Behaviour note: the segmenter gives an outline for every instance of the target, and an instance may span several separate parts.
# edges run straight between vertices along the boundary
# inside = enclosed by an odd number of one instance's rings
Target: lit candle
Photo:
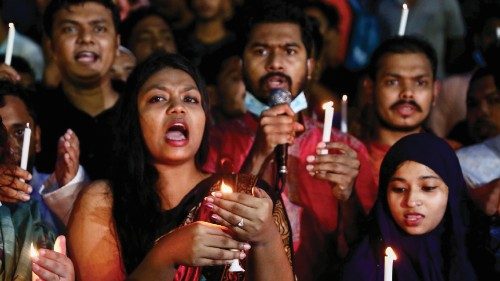
[[[386,255],[384,259],[384,281],[392,281],[393,263],[393,261],[397,259],[397,257],[395,253],[391,247],[387,247],[385,253]]]
[[[33,243],[31,243],[30,250],[30,255],[31,259],[37,258],[39,254],[38,253],[38,252],[33,245]],[[32,279],[30,280],[35,280],[39,279],[39,278],[32,270]]]
[[[9,28],[7,40],[7,44],[5,56],[5,61],[4,61],[6,65],[10,65],[11,63],[12,56],[13,50],[14,41],[15,33],[15,28],[13,23],[9,23]]]
[[[28,157],[29,153],[30,143],[31,134],[31,130],[29,126],[29,123],[27,123],[25,128],[24,130],[23,139],[22,150],[20,167],[25,170],[27,170]]]
[[[241,267],[239,260],[240,259],[233,259],[228,270],[230,271],[228,272],[242,272],[246,271]],[[233,192],[232,188],[223,181],[222,180],[220,187],[220,191],[223,193],[231,193]],[[239,250],[237,249],[233,249],[230,251],[235,251],[239,252]]]
[[[322,141],[326,143],[330,142],[332,125],[334,112],[334,106],[333,108],[334,103],[331,101],[324,103],[322,107],[325,111],[324,121],[323,130],[323,134]],[[320,153],[321,154],[328,154],[328,149],[322,149]]]
[[[407,5],[405,2],[402,7],[402,11],[401,16],[399,27],[398,35],[400,36],[404,36],[408,17],[409,10]]]
[[[347,99],[348,99],[347,95],[343,95],[342,97],[341,110],[341,132],[343,133],[347,133],[348,131],[348,122],[347,118],[348,114]]]

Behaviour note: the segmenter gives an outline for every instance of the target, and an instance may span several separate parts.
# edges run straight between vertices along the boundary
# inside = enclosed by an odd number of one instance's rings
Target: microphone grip
[[[288,150],[288,144],[280,144],[275,147],[275,162],[276,160],[278,174],[282,175],[286,175],[288,172],[287,166]]]

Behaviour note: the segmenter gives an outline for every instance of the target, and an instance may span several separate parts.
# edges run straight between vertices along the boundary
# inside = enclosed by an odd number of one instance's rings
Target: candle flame
[[[231,187],[222,181],[221,183],[220,190],[221,192],[226,193],[232,193],[233,191]]]
[[[347,101],[347,97],[348,99],[347,95],[344,94],[342,97],[343,102],[344,101]]]
[[[38,256],[38,251],[34,248],[33,243],[31,243],[30,250],[30,256],[33,258]]]
[[[9,28],[14,28],[14,24],[12,23],[10,23],[8,24]]]
[[[403,9],[408,10],[408,7],[406,3],[403,4]]]
[[[26,128],[30,128],[30,123],[26,123]]]
[[[385,251],[386,256],[387,256],[393,259],[393,260],[397,260],[397,256],[393,249],[391,247],[387,247]]]
[[[326,110],[326,108],[331,107],[333,107],[334,104],[333,101],[331,101],[324,103],[322,106],[322,108]]]

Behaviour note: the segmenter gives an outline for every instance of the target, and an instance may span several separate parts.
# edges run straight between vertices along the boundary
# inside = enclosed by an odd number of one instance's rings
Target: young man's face
[[[99,4],[94,2],[87,2],[87,3],[70,6],[69,9],[62,9],[55,13],[52,29],[51,47],[54,55],[54,60],[57,64],[64,79],[68,79],[74,82],[79,83],[93,82],[98,81],[107,76],[115,58],[119,44],[119,37],[115,28],[111,11]]]
[[[254,26],[251,32],[243,54],[243,72],[246,85],[255,96],[265,101],[269,93],[273,89],[280,88],[285,89],[290,91],[294,97],[304,88],[306,82],[313,70],[313,62],[307,58],[307,52],[301,37],[301,31],[299,25],[292,23],[262,23]]]
[[[472,132],[478,140],[483,140],[495,136],[500,133],[500,93],[496,87],[493,75],[488,75],[474,81],[470,86],[472,92],[467,100],[468,107],[467,108],[467,119]]]
[[[388,54],[382,57],[380,60],[373,87],[374,91],[374,97],[377,115],[382,125],[393,130],[400,131],[412,131],[420,128],[428,117],[435,98],[437,94],[437,85],[434,80],[431,64],[425,55],[420,53],[407,53],[405,54]]]
[[[145,17],[141,20],[133,27],[130,38],[130,48],[136,57],[138,62],[142,62],[154,52],[160,50],[170,53],[177,53],[177,49],[174,37],[170,28],[166,22],[161,18],[155,15]]]

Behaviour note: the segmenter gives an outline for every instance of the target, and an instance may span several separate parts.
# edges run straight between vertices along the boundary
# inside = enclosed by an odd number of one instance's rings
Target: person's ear
[[[433,90],[433,94],[432,92],[433,97],[432,102],[432,106],[435,106],[437,99],[442,89],[442,84],[439,80],[435,80],[437,81],[434,81]]]
[[[362,102],[365,103],[372,102],[374,98],[374,86],[375,88],[374,81],[370,78],[371,77],[365,76],[362,81],[362,96],[363,98]]]

